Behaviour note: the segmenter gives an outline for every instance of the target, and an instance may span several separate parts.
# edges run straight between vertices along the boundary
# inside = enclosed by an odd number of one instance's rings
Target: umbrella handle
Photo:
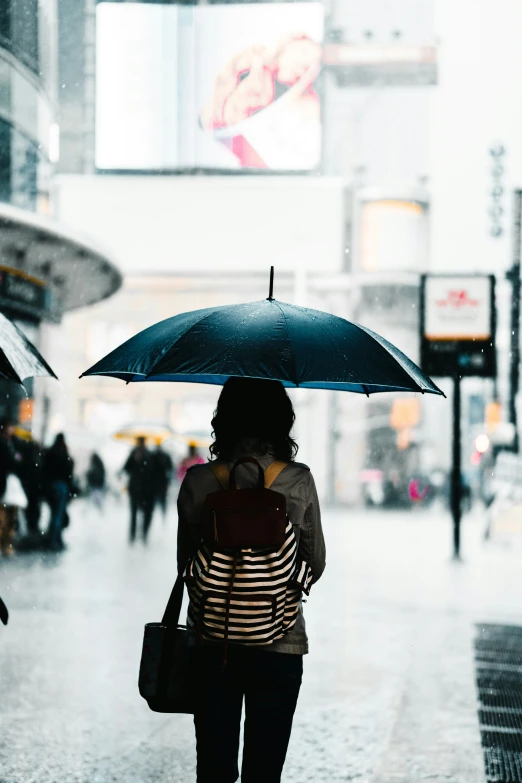
[[[263,469],[259,463],[255,458],[248,456],[240,458],[236,461],[230,473],[229,482],[229,489],[237,490],[235,475],[235,471],[238,465],[246,463],[252,463],[256,465],[258,469],[259,474],[258,481],[258,489],[264,489],[264,473]]]

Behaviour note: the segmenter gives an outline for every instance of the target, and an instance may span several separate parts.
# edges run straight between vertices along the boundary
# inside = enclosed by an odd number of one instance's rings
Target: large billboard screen
[[[177,130],[178,78],[177,69],[178,7],[136,3],[102,3],[97,6],[96,100],[96,164],[98,168],[148,170],[175,168],[179,165]]]
[[[323,11],[321,3],[288,3],[191,7],[183,6],[128,3],[99,3],[97,9],[96,168],[110,170],[254,169],[280,171],[309,171],[320,164],[321,136],[320,101],[316,83],[320,71],[323,30]]]

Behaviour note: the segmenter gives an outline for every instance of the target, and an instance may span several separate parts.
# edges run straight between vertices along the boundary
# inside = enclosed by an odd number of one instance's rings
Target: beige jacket
[[[270,488],[286,496],[288,516],[293,525],[300,556],[311,566],[315,584],[323,573],[325,566],[325,545],[321,523],[320,510],[314,481],[308,466],[293,461],[279,475]],[[178,499],[178,569],[184,570],[189,558],[195,554],[201,542],[202,513],[206,495],[221,488],[208,464],[195,466],[189,469],[181,486]],[[266,646],[267,651],[298,654],[307,654],[308,642],[302,608],[300,607],[295,627],[282,639]],[[237,468],[237,481],[239,487],[254,486],[257,478],[257,467],[252,464],[243,464]],[[269,454],[260,455],[250,452],[265,470],[275,458]],[[231,461],[227,466],[230,470],[233,465]]]

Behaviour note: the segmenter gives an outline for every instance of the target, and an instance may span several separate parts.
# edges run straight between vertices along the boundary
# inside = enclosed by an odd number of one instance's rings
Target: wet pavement
[[[463,535],[465,562],[451,562],[449,520],[442,511],[382,513],[332,509],[326,513],[324,522],[328,551],[327,570],[305,607],[312,652],[305,660],[305,675],[283,780],[287,783],[357,780],[361,783],[418,783],[423,780],[468,783],[484,782],[473,668],[474,622],[503,622],[522,625],[520,574],[522,547],[513,536],[483,544],[480,514],[466,520]],[[0,627],[0,783],[162,783],[195,780],[195,748],[191,717],[153,714],[137,692],[137,676],[144,622],[160,619],[174,577],[176,520],[173,513],[165,520],[156,515],[149,544],[127,545],[126,507],[111,501],[102,517],[83,500],[72,505],[67,551],[58,555],[24,554],[0,562],[0,590],[12,614],[8,628]]]

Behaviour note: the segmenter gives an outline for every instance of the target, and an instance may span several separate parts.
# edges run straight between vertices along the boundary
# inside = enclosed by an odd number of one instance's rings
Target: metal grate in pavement
[[[507,729],[514,731],[522,732],[522,711],[501,712],[496,710],[486,709],[480,709],[478,713],[480,725],[484,727],[495,729],[496,728]]]
[[[488,783],[522,783],[522,626],[477,625],[477,636],[475,640],[476,682],[480,705],[478,713],[484,757],[486,775]]]
[[[520,667],[522,672],[522,645],[520,649],[508,650],[504,650],[496,648],[487,650],[476,648],[475,655],[476,662],[481,662],[481,665],[491,662],[496,665],[500,664]]]
[[[494,668],[491,666],[487,668],[478,668],[477,673],[477,686],[479,691],[488,689],[511,690],[520,690],[522,693],[522,672],[518,673],[511,670],[507,670],[502,667]]]
[[[482,744],[484,748],[491,748],[497,751],[502,750],[521,755],[519,760],[522,765],[522,732],[517,733],[505,731],[491,731],[486,729],[481,731]]]
[[[486,624],[476,624],[478,638],[491,638],[495,637],[504,638],[508,634],[510,639],[520,638],[522,641],[522,626],[508,626],[501,624],[484,623]]]
[[[518,694],[511,691],[492,690],[488,692],[479,693],[480,702],[484,708],[495,708],[508,709],[522,711],[522,694]]]
[[[498,751],[494,748],[484,750],[486,779],[490,783],[519,783],[522,779],[522,766],[519,754],[502,751]]]
[[[506,653],[510,652],[516,655],[522,653],[522,643],[518,638],[504,641],[498,638],[493,639],[480,639],[476,641],[475,646],[476,650],[479,651],[505,652]]]

